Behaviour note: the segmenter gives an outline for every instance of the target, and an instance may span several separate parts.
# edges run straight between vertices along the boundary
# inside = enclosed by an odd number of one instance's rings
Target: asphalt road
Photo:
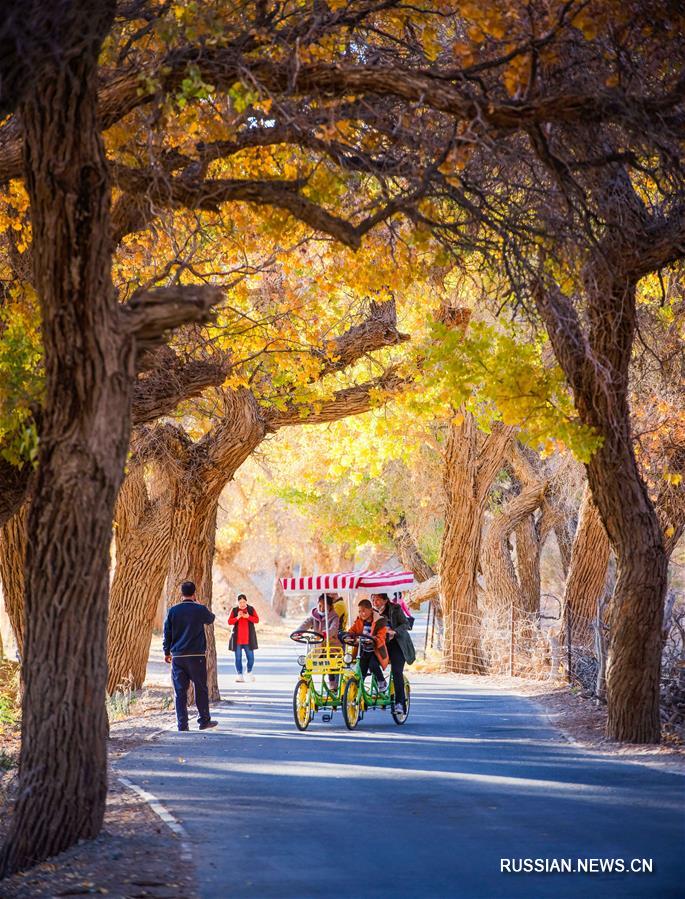
[[[354,732],[348,732],[339,712],[327,725],[316,718],[306,733],[299,733],[293,723],[291,697],[297,673],[295,644],[258,650],[254,684],[234,685],[232,665],[220,665],[220,684],[230,704],[214,711],[220,727],[207,733],[171,731],[127,756],[118,766],[119,772],[158,797],[184,826],[191,840],[200,892],[205,899],[236,897],[298,899],[325,896],[395,899],[399,897],[485,899],[656,897],[663,899],[685,896],[685,777],[584,752],[564,742],[528,700],[455,678],[412,675],[412,707],[408,724],[397,728],[388,712],[369,712]],[[596,860],[651,860],[652,873],[502,873],[501,859],[542,859],[548,864]]]

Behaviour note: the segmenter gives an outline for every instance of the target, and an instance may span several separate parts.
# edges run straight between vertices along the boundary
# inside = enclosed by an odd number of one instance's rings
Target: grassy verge
[[[133,717],[142,717],[153,713],[169,711],[173,706],[173,699],[170,689],[158,687],[145,687],[139,690],[134,690],[127,684],[122,684],[112,695],[107,698],[106,706],[110,724]]]

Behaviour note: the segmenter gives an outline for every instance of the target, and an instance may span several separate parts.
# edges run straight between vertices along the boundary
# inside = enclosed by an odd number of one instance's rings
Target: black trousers
[[[202,725],[210,721],[206,660],[205,656],[194,656],[190,657],[172,657],[172,678],[175,694],[175,705],[178,728],[188,728],[187,691],[191,681],[195,691],[195,699],[198,711],[198,723]]]
[[[385,642],[389,654],[395,693],[395,701],[404,705],[405,701],[404,674],[405,658],[401,648],[397,642],[396,637]]]
[[[384,680],[383,671],[381,666],[374,652],[372,651],[360,651],[360,667],[362,676],[364,679],[369,671],[376,677],[377,681]]]

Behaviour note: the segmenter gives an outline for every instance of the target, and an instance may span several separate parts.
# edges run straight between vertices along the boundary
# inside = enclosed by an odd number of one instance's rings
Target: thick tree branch
[[[512,439],[515,429],[511,426],[506,426],[497,422],[485,439],[478,453],[477,464],[477,488],[480,496],[488,492],[498,471],[502,467],[503,459],[508,443]]]
[[[651,223],[646,227],[639,243],[639,251],[635,253],[633,258],[628,266],[628,270],[635,280],[657,271],[685,258],[685,204],[679,204],[668,217]]]
[[[132,411],[134,425],[150,422],[172,413],[183,401],[199,395],[208,387],[220,387],[227,376],[230,366],[228,354],[218,353],[207,359],[198,359],[182,360],[170,347],[162,347],[147,356],[151,357],[146,360],[147,370],[140,374],[135,386]]]
[[[441,585],[440,576],[436,574],[427,580],[419,584],[417,588],[407,593],[404,598],[406,599],[410,607],[418,609],[424,602],[429,601],[440,603],[441,595]]]
[[[209,285],[174,286],[158,288],[133,295],[128,302],[120,307],[123,327],[135,337],[138,347],[144,349],[158,345],[168,332],[184,324],[194,323],[198,324],[207,323],[213,319],[213,307],[220,304],[225,296],[220,288]]]
[[[160,207],[198,209],[217,212],[222,204],[229,202],[243,202],[283,209],[315,230],[330,235],[346,246],[358,250],[362,238],[372,227],[389,217],[402,207],[404,200],[391,201],[375,213],[355,225],[329,212],[303,195],[299,190],[307,183],[302,179],[292,180],[192,179],[181,176],[171,177],[152,170],[133,169],[118,165],[112,167],[114,182],[124,191],[141,199],[137,202],[131,199],[114,218],[114,239],[120,239],[125,233],[143,227],[155,206]]]
[[[357,361],[369,352],[402,343],[410,340],[409,335],[397,331],[397,318],[395,300],[391,299],[382,303],[370,302],[368,317],[361,323],[351,327],[341,335],[330,342],[326,348],[314,351],[314,355],[321,359],[322,367],[318,377],[343,370]]]
[[[421,552],[409,528],[405,515],[400,515],[399,519],[392,520],[386,512],[389,521],[388,532],[402,565],[412,572],[418,582],[422,583],[434,577],[436,573],[435,569],[430,565]]]
[[[590,352],[581,325],[578,313],[571,300],[554,283],[544,286],[540,283],[535,287],[534,297],[538,311],[546,327],[555,355],[576,395],[594,393],[596,385],[596,369],[591,365]]]
[[[262,407],[264,418],[270,430],[274,430],[291,425],[317,424],[336,421],[349,416],[364,413],[379,405],[379,391],[390,395],[404,389],[410,383],[391,369],[377,379],[337,391],[328,399],[318,402],[289,404],[283,409]]]

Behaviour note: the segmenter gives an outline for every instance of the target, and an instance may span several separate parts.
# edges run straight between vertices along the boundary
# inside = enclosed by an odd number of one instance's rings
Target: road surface
[[[258,650],[254,684],[235,685],[232,666],[225,659],[220,666],[220,686],[229,704],[213,711],[220,724],[214,732],[164,733],[156,742],[140,747],[117,765],[120,773],[159,798],[189,834],[201,897],[212,899],[231,897],[302,899],[309,897],[510,899],[619,897],[682,898],[685,879],[684,776],[580,751],[562,739],[530,701],[464,678],[412,675],[412,708],[408,724],[397,728],[388,712],[369,712],[355,732],[348,732],[339,712],[328,725],[316,718],[306,733],[298,733],[293,723],[291,697],[297,674],[297,647],[292,644]],[[549,865],[596,866],[644,860],[654,870],[634,873],[516,873],[501,870],[503,859],[515,868],[523,858]]]

